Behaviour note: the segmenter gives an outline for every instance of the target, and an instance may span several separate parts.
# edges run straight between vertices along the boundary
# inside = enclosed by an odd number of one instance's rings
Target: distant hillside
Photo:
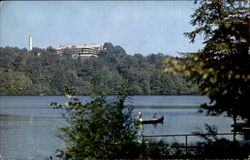
[[[0,95],[63,95],[65,85],[72,86],[76,89],[76,94],[81,95],[89,95],[92,93],[96,86],[101,86],[106,94],[113,95],[117,93],[119,87],[125,80],[130,84],[128,89],[131,95],[169,95],[192,94],[197,94],[197,89],[187,82],[181,75],[175,76],[166,76],[161,79],[162,68],[161,63],[167,56],[160,54],[153,54],[146,56],[139,54],[127,55],[125,50],[119,46],[114,46],[110,43],[105,43],[103,47],[106,49],[101,52],[98,57],[72,58],[72,56],[67,53],[60,55],[56,54],[55,48],[49,47],[45,49],[34,48],[30,53],[26,49],[12,48],[10,47],[0,48]]]

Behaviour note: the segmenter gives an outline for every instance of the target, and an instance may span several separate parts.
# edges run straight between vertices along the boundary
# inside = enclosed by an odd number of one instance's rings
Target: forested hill
[[[197,93],[197,90],[192,85],[187,83],[185,79],[181,76],[169,76],[161,77],[162,70],[161,63],[166,57],[164,54],[153,54],[146,56],[140,54],[128,55],[122,47],[118,46],[114,46],[110,43],[105,43],[103,47],[107,50],[102,51],[99,57],[80,58],[76,59],[67,54],[59,55],[55,53],[55,49],[51,47],[44,49],[34,48],[30,53],[26,49],[12,48],[10,47],[0,48],[0,95],[63,95],[65,85],[66,86],[74,86],[77,95],[89,95],[92,93],[94,86],[102,86],[106,94],[113,95],[117,93],[118,89],[124,81],[124,77],[129,84],[129,90],[132,95],[168,95],[191,94]]]

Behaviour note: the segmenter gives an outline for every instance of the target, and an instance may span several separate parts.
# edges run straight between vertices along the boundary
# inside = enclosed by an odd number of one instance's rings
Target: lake
[[[54,108],[48,105],[53,101],[63,104],[69,100],[67,98],[60,96],[0,96],[0,156],[6,159],[48,159],[51,155],[54,159],[56,154],[55,150],[64,147],[62,140],[57,137],[59,133],[58,126],[63,125],[64,121],[61,116],[62,111],[53,109]],[[233,122],[231,119],[224,116],[214,117],[209,117],[202,113],[197,113],[198,109],[192,108],[209,101],[209,99],[205,96],[135,96],[130,98],[130,100],[125,104],[136,106],[133,112],[133,116],[137,116],[137,112],[142,112],[143,119],[151,119],[152,114],[156,112],[158,116],[165,116],[164,124],[151,125],[153,124],[143,125],[143,135],[158,135],[181,134],[188,134],[197,131],[205,131],[204,123],[217,126],[220,133],[231,132],[230,126]],[[84,96],[77,97],[86,103],[91,98]],[[168,141],[176,141],[174,137]]]

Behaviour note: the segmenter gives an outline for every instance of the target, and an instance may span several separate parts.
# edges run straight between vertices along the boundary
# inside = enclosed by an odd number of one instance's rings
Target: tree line
[[[98,57],[73,58],[66,50],[62,55],[57,55],[55,49],[51,47],[45,49],[35,48],[30,52],[26,49],[22,49],[15,47],[0,47],[0,95],[62,95],[64,92],[64,86],[70,86],[76,88],[75,94],[80,95],[90,95],[96,88],[96,86],[101,87],[105,94],[109,95],[113,95],[117,94],[117,90],[124,80],[130,84],[128,90],[131,95],[169,95],[198,94],[197,89],[190,83],[186,82],[186,80],[181,74],[177,75],[162,76],[163,68],[161,64],[164,59],[169,56],[164,55],[160,53],[156,54],[151,54],[147,56],[140,54],[128,55],[124,49],[119,46],[115,46],[111,43],[105,43],[104,46],[105,50],[102,51]]]

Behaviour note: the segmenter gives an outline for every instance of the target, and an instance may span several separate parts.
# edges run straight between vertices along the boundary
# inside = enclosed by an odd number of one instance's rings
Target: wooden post
[[[236,139],[236,131],[235,127],[237,122],[237,118],[236,114],[233,115],[234,125],[234,130],[233,139],[234,143]]]
[[[185,146],[186,150],[186,156],[187,154],[187,137],[189,136],[185,135],[185,144],[186,148]]]

